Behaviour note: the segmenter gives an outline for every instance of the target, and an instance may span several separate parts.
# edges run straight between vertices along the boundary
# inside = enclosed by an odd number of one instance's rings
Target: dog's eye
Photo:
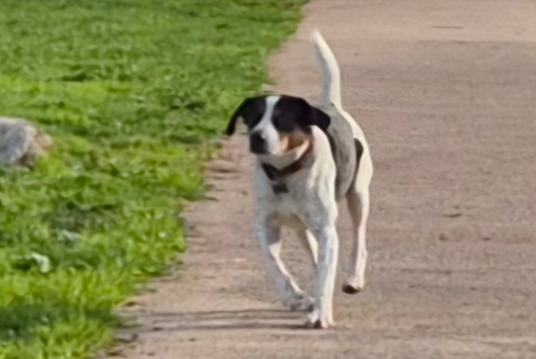
[[[294,123],[284,116],[279,115],[275,115],[272,121],[276,129],[283,132],[290,132],[294,130]]]
[[[253,126],[257,124],[262,118],[262,116],[260,115],[256,115],[249,117],[247,122],[248,122],[249,125]]]
[[[259,123],[262,118],[262,114],[256,113],[249,113],[245,116],[244,116],[246,124],[249,128],[251,128],[255,126]]]

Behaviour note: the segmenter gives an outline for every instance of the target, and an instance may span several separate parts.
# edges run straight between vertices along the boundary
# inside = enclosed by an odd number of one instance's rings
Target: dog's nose
[[[250,135],[250,152],[258,154],[263,154],[267,153],[266,142],[264,138],[260,132],[255,132],[251,134]]]

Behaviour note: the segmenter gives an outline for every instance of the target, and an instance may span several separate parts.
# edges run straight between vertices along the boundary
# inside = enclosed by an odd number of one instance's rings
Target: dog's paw
[[[284,302],[284,305],[290,309],[292,311],[296,311],[301,310],[310,311],[313,309],[314,303],[314,299],[308,296],[304,293],[296,293],[290,298]]]
[[[356,294],[364,290],[364,285],[355,285],[347,283],[342,285],[342,291],[347,294]]]
[[[363,291],[365,286],[365,281],[361,279],[357,279],[353,278],[354,279],[349,279],[345,281],[345,282],[342,286],[342,291],[347,294],[355,294]]]
[[[307,328],[322,329],[326,329],[335,325],[332,315],[326,314],[328,313],[323,313],[318,310],[313,310],[308,316],[305,325]]]

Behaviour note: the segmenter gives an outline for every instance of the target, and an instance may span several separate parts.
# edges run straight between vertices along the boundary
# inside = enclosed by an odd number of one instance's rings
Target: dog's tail
[[[314,30],[312,34],[313,39],[322,74],[322,98],[324,105],[328,106],[332,104],[340,108],[342,107],[341,94],[341,89],[340,70],[336,59],[328,44],[326,42],[318,30]]]

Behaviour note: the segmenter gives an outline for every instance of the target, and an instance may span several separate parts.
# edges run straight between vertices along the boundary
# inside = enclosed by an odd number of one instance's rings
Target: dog
[[[325,329],[334,325],[332,306],[338,258],[339,240],[335,225],[338,214],[338,203],[345,199],[353,222],[352,247],[347,275],[341,290],[349,294],[355,294],[364,289],[367,256],[366,241],[366,229],[369,213],[369,188],[373,172],[373,167],[369,147],[363,132],[351,115],[342,108],[340,72],[335,56],[321,34],[315,29],[312,36],[323,77],[322,86],[322,103],[318,106],[313,106],[303,98],[286,95],[263,95],[245,99],[238,107],[231,118],[226,131],[228,136],[234,134],[239,119],[243,120],[248,128],[249,150],[256,158],[254,173],[255,211],[255,229],[268,272],[274,282],[283,304],[292,310],[304,309],[308,311],[306,327]],[[295,230],[298,237],[310,254],[315,270],[315,288],[313,297],[307,296],[300,288],[286,268],[280,257],[282,225]]]

